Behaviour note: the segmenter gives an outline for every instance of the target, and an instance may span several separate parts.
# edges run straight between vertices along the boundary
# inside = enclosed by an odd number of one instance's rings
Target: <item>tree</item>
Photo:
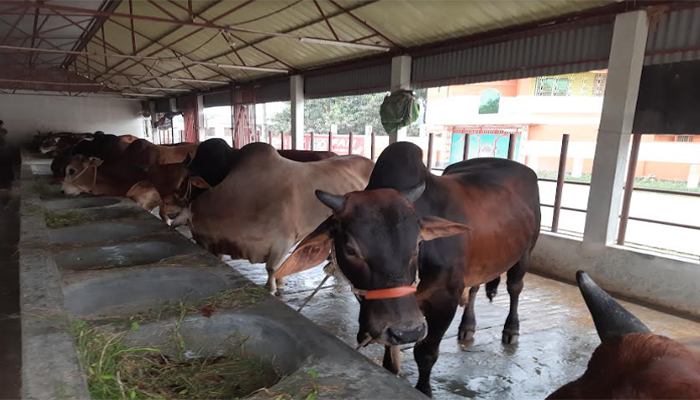
[[[349,132],[364,134],[366,125],[371,125],[374,132],[380,135],[386,135],[380,121],[379,109],[387,93],[374,93],[361,95],[305,100],[305,129],[307,133],[312,131],[316,134],[326,134],[330,131],[332,123],[338,125],[338,134],[349,134]],[[289,102],[282,111],[268,118],[267,124],[269,129],[274,132],[284,131],[289,133],[291,125],[291,109]],[[421,115],[416,123],[409,128],[408,135],[413,136],[418,136],[418,125],[424,123],[425,101],[427,94],[427,89],[415,90],[414,93],[421,103]]]

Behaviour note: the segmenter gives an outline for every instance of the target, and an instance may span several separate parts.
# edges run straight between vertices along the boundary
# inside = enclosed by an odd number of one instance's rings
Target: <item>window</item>
[[[600,97],[604,96],[607,74],[596,73],[594,77],[593,94],[594,96],[598,96]]]
[[[495,89],[487,89],[481,93],[480,100],[479,110],[479,114],[496,114],[499,112],[500,102],[500,93]]]
[[[568,96],[571,84],[571,80],[567,78],[547,77],[538,77],[536,80],[535,96]]]
[[[683,142],[688,143],[693,141],[693,139],[692,135],[677,135],[675,139],[676,142]]]

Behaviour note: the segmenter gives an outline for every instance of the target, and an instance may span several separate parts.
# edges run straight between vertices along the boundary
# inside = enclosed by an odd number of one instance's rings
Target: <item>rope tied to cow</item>
[[[89,165],[81,171],[75,176],[69,179],[68,175],[65,179],[68,183],[72,183],[85,173],[87,171],[92,168],[94,172],[93,173],[93,177],[92,184],[88,191],[88,192],[92,193],[94,190],[96,186],[97,176],[99,165]]]

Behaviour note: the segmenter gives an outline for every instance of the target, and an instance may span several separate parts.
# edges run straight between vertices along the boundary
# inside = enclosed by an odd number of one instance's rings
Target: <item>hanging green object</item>
[[[380,109],[381,122],[386,132],[390,134],[395,132],[402,128],[410,125],[417,120],[420,112],[420,103],[411,90],[399,90],[385,97]]]

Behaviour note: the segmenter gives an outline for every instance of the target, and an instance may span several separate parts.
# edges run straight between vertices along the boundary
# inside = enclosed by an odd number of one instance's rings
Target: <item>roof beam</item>
[[[329,0],[333,5],[341,10],[346,14],[353,18],[353,19],[361,24],[365,27],[381,37],[386,41],[394,47],[400,49],[403,48],[385,35],[370,25],[365,21],[361,19],[352,13],[353,10],[347,9],[339,4],[334,0]]]
[[[340,40],[338,36],[332,26],[329,20],[326,16],[317,0],[313,0],[313,1],[321,16],[325,21],[327,26],[336,40]]]
[[[240,51],[248,47],[251,47],[261,52],[271,58],[289,67],[294,73],[294,68],[288,64],[278,59],[254,45],[258,44],[270,38],[264,38],[249,42],[242,41],[246,44],[236,49]],[[290,33],[307,27],[323,21],[324,20],[319,18],[299,25],[294,27],[281,32],[283,33]],[[345,12],[352,11],[378,2],[380,0],[369,0],[362,3],[356,4],[354,6],[346,8]],[[235,53],[235,51],[231,50],[204,59],[203,61],[210,61],[219,58],[228,56]],[[332,18],[336,16],[344,13],[343,10],[332,14],[328,14],[328,18]],[[170,73],[180,72],[182,69],[170,71]],[[241,39],[234,36],[235,37],[240,40]],[[140,83],[146,83],[145,81]]]
[[[72,50],[77,51],[82,51],[86,49],[88,44],[99,31],[102,27],[108,18],[104,17],[93,18],[87,30],[83,30],[78,43],[74,46]],[[117,9],[122,0],[104,0],[100,8],[103,11],[111,12]],[[62,62],[62,66],[66,68],[73,62],[75,61],[75,56],[70,55]]]

